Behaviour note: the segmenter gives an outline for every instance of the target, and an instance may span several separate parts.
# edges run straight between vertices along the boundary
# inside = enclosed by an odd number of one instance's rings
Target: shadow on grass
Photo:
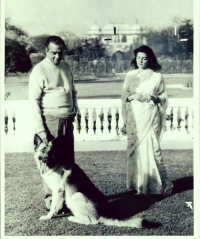
[[[143,211],[144,211],[148,210],[150,206],[164,199],[166,199],[161,195],[147,195],[149,196],[141,195],[136,195],[136,190],[126,192],[107,196],[108,201],[109,199],[110,210],[109,215],[106,216],[110,216],[113,218],[120,220],[126,219],[135,215]],[[193,188],[193,177],[186,177],[184,178],[180,178],[176,180],[172,181],[174,187],[172,192],[172,196],[179,193],[183,192],[187,190],[192,190]],[[60,215],[53,217],[56,218],[65,217],[71,215],[69,211],[64,213],[66,214],[64,215]]]
[[[118,194],[111,195],[107,197],[109,201],[112,216],[117,219],[125,219],[146,210],[152,205],[164,199],[165,198],[161,195],[147,195],[149,196],[141,195],[135,195],[137,191],[128,191],[130,192],[126,192]],[[193,188],[193,177],[185,177],[187,178],[182,178],[172,181],[174,187],[172,192],[172,196],[175,194],[183,192],[187,190],[192,190]]]
[[[193,177],[186,177],[184,178],[180,178],[173,181],[172,182],[174,186],[173,190],[173,194],[181,193],[182,192],[188,190],[192,190],[193,188]]]

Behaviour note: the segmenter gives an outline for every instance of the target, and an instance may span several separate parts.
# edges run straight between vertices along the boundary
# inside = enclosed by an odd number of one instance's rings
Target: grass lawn
[[[111,226],[97,225],[86,226],[69,222],[66,215],[62,215],[47,221],[38,221],[40,216],[46,214],[43,199],[43,190],[42,181],[35,163],[32,153],[6,154],[5,161],[5,236],[12,236],[79,236],[126,236],[137,235],[141,236],[148,235],[193,235],[193,211],[184,203],[189,201],[193,202],[193,150],[164,150],[163,154],[169,177],[174,182],[174,191],[172,196],[164,199],[159,196],[135,196],[130,192],[126,192],[125,184],[126,168],[126,151],[94,152],[76,152],[76,162],[86,173],[98,188],[108,197],[111,207],[115,208],[116,214],[119,218],[123,218],[137,214],[151,221],[162,223],[160,227],[155,229],[143,229],[119,228]]]
[[[116,79],[112,78],[108,79],[95,79],[81,80],[75,81],[78,99],[97,98],[101,99],[102,98],[120,98],[123,85],[124,81],[123,76],[118,80],[119,76],[116,76]],[[20,78],[14,77],[8,77],[7,82],[5,86],[5,92],[12,92],[8,99],[9,100],[24,100],[28,99],[28,77],[24,76]],[[169,88],[168,91],[169,98],[193,98],[193,89],[191,88],[186,89],[178,88]],[[165,79],[166,85],[172,85],[177,84],[181,85],[186,86],[187,80],[192,80],[192,75],[183,75],[185,76],[179,75],[170,77],[168,74]]]

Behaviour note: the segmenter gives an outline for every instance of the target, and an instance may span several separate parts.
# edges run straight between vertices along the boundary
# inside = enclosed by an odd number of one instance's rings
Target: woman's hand
[[[142,94],[134,93],[136,94],[133,94],[128,97],[128,101],[136,100],[141,101],[143,101],[143,97]]]
[[[143,101],[149,102],[148,101],[152,100],[152,99],[151,95],[147,94],[143,95]]]
[[[157,96],[153,95],[149,95],[147,94],[143,96],[143,101],[147,101],[147,102],[151,100],[156,104],[161,102],[160,101],[160,100]]]
[[[151,100],[156,104],[157,104],[161,102],[160,98],[154,95],[151,95]]]

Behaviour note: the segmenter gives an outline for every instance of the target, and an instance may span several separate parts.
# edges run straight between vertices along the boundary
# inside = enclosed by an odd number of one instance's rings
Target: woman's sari
[[[136,70],[131,71],[127,74],[122,93],[122,116],[126,130],[128,143],[127,148],[127,174],[126,185],[128,189],[135,189],[138,193],[149,194],[147,193],[156,194],[161,194],[174,186],[172,184],[168,179],[160,148],[160,140],[165,128],[166,110],[168,101],[167,100],[167,94],[164,82],[160,73],[156,73],[150,69],[145,69],[140,73]],[[136,100],[128,101],[127,97],[135,93],[154,95],[160,97],[160,104],[155,104],[151,99],[149,102],[145,101],[141,102]]]

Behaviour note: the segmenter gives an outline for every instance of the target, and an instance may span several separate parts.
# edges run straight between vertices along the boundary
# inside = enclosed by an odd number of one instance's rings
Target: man
[[[59,159],[70,161],[74,161],[74,147],[73,124],[74,118],[78,109],[76,93],[71,69],[68,63],[62,60],[63,55],[65,48],[65,43],[59,36],[50,36],[46,41],[45,46],[46,58],[44,59],[34,67],[30,75],[29,82],[29,97],[33,113],[36,132],[45,143],[59,136],[63,137],[61,142],[60,140],[59,147],[57,151]],[[51,195],[51,191],[44,182],[45,194],[45,200],[47,208],[50,208]],[[65,164],[65,161],[61,162]]]

